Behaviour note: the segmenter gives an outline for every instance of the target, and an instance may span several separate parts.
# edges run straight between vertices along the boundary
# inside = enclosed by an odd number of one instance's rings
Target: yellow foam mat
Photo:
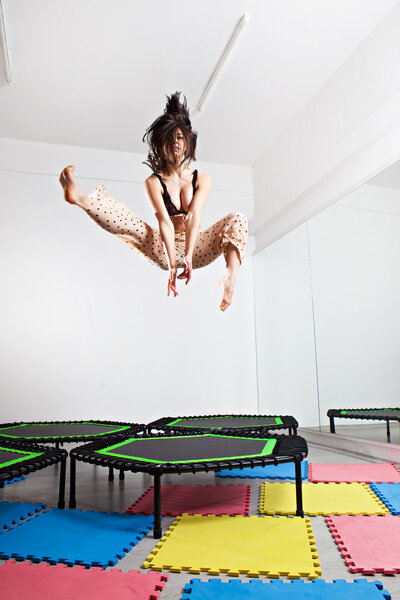
[[[381,515],[390,514],[390,512],[365,483],[306,483],[302,485],[304,513],[311,516],[322,515],[337,515],[341,514],[354,515],[358,514],[367,515]],[[265,482],[261,487],[259,509],[260,513],[271,515],[286,515],[295,514],[296,499],[295,492],[295,483],[271,483]]]
[[[321,574],[320,565],[310,520],[299,517],[281,517],[193,515],[184,514],[177,518],[143,564],[145,568],[156,570],[168,569],[172,572],[180,572],[184,570],[194,573],[207,572],[210,576],[225,573],[231,576],[245,574],[250,577],[265,575],[271,578],[287,577],[293,579],[304,577],[314,579]]]

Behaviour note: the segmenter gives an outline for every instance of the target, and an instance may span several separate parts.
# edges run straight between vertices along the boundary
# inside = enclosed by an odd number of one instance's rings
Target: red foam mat
[[[249,516],[251,485],[171,485],[167,484],[161,486],[161,507],[163,516],[177,516],[183,513],[207,515],[240,515]],[[150,486],[126,511],[135,514],[140,513],[146,515],[153,514],[154,508],[154,488]]]
[[[344,515],[336,516],[331,515],[325,518],[328,526],[351,573],[362,573],[366,575],[373,575],[377,573],[382,573],[386,575],[394,575],[400,572],[400,517],[391,515],[379,516],[374,515],[366,516],[357,515],[353,516]]]
[[[369,483],[373,482],[380,483],[400,483],[400,471],[394,463],[378,463],[356,464],[313,463],[309,463],[309,468],[308,477],[310,482],[333,482],[337,483],[344,482],[348,483],[355,482],[362,482]]]
[[[79,566],[69,567],[63,564],[52,566],[46,563],[35,564],[28,562],[17,563],[11,560],[0,566],[0,581],[1,597],[8,600],[20,600],[24,598],[31,600],[70,600],[75,598],[89,600],[157,600],[168,576],[155,572],[143,573],[136,571],[123,572],[119,569],[113,569],[107,571],[97,567],[89,569]]]

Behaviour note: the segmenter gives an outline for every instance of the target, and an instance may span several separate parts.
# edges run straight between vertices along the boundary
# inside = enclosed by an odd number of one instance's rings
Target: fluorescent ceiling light
[[[240,34],[248,22],[248,14],[243,14],[236,27],[223,52],[216,66],[213,71],[203,92],[195,108],[195,112],[200,112],[206,100],[212,89],[215,84],[216,79],[222,67],[226,61],[234,46],[237,41]]]
[[[12,82],[12,77],[10,63],[7,40],[5,21],[3,6],[3,0],[0,0],[0,17],[1,31],[2,43],[4,55],[6,71],[6,75],[7,81],[10,85]]]

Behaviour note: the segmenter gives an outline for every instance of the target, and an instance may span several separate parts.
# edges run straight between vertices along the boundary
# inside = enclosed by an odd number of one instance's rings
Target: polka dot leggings
[[[168,262],[163,246],[162,238],[159,231],[151,227],[126,206],[111,198],[104,186],[100,185],[88,195],[90,202],[86,212],[104,229],[115,235],[152,264],[164,270],[168,270]],[[233,212],[198,234],[193,254],[193,269],[204,267],[209,264],[222,254],[226,255],[228,243],[232,243],[236,247],[241,263],[245,253],[248,233],[247,217],[239,212]],[[175,245],[177,268],[184,268],[185,238],[185,233],[175,233]]]

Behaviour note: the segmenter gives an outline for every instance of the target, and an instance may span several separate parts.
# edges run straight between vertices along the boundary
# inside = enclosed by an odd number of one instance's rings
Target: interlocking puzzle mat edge
[[[400,515],[400,492],[399,497],[395,499],[398,504],[398,507],[394,507],[391,502],[390,495],[387,495],[387,491],[389,491],[391,486],[400,491],[400,483],[371,483],[370,486],[372,490],[376,495],[385,505],[390,511],[392,515]]]
[[[239,514],[248,516],[249,514],[251,491],[251,486],[242,484],[236,485],[216,486],[207,484],[205,485],[190,485],[166,484],[161,486],[161,498],[162,516],[170,516],[175,517],[182,513],[191,514],[201,514],[205,516],[210,514],[227,515],[233,516]],[[170,503],[174,501],[180,492],[192,492],[193,494],[197,491],[205,493],[209,490],[217,489],[228,494],[233,488],[240,488],[244,496],[243,502],[242,506],[229,510],[224,510],[223,507],[217,511],[210,508],[205,505],[206,510],[199,510],[199,506],[191,512],[188,505],[186,509],[180,511],[169,508],[164,508],[166,502],[163,496],[163,491],[178,492],[174,498],[168,498],[167,502]],[[139,514],[149,515],[154,513],[153,504],[154,495],[153,497],[154,486],[150,486],[125,512],[132,514]],[[145,501],[150,501],[151,509],[148,505],[140,506]],[[221,499],[221,505],[225,501]]]
[[[4,532],[0,532],[0,560],[6,560],[11,559],[31,561],[35,563],[44,562],[51,564],[63,563],[69,566],[82,565],[88,568],[93,567],[107,567],[115,564],[140,541],[153,528],[153,518],[143,515],[128,515],[111,512],[87,510],[89,511],[53,508],[34,515],[34,518],[24,522],[17,523],[15,527]],[[72,551],[64,549],[57,551],[58,556],[45,555],[43,551],[32,553],[28,551],[9,551],[7,544],[11,537],[17,537],[17,547],[20,541],[19,537],[23,538],[23,546],[32,534],[38,526],[37,523],[40,519],[44,519],[51,514],[51,521],[58,521],[69,514],[78,519],[80,515],[89,515],[91,526],[94,519],[98,520],[118,517],[127,518],[138,521],[137,529],[133,529],[133,520],[129,526],[129,534],[124,533],[116,540],[114,548],[108,538],[106,548],[101,548],[98,553],[103,552],[108,556],[98,561],[84,555],[90,550],[79,545],[79,552],[81,552],[81,558],[70,557],[77,551],[75,545]],[[58,528],[57,542],[61,540],[61,534]],[[34,537],[34,541],[30,549],[35,550],[36,541]],[[48,529],[47,520],[43,531]],[[70,527],[67,533],[71,534],[72,529]],[[104,540],[104,531],[100,539]],[[43,534],[39,546],[43,543]],[[86,518],[86,526],[88,521]],[[3,546],[4,539],[6,540]]]
[[[216,477],[238,478],[261,479],[285,480],[286,479],[295,480],[294,463],[280,463],[276,465],[268,465],[264,467],[256,467],[252,468],[248,467],[232,469],[233,470],[225,469],[216,472]],[[306,480],[308,477],[308,471],[309,465],[308,461],[301,461],[301,470],[302,480]],[[285,472],[289,466],[292,466],[293,474]],[[274,474],[274,470],[276,470],[276,474]],[[284,470],[284,474],[280,473]]]
[[[29,590],[35,589],[35,597],[64,599],[74,597],[75,593],[79,591],[79,598],[94,598],[101,591],[101,598],[112,600],[116,597],[120,600],[136,599],[145,600],[157,600],[169,576],[152,571],[145,573],[135,570],[124,572],[119,569],[105,570],[99,567],[94,567],[87,569],[83,566],[77,566],[69,567],[65,564],[58,564],[53,566],[47,563],[40,563],[36,565],[30,562],[18,563],[14,560],[9,560],[0,567],[0,577],[3,592],[9,600],[20,600],[20,598],[29,598]]]
[[[309,462],[309,472],[308,477],[310,482],[332,482],[336,483],[343,482],[351,482],[350,478],[345,479],[331,476],[329,478],[329,468],[339,467],[337,468],[344,471],[349,470],[350,472],[358,468],[368,471],[368,466],[372,470],[376,469],[384,471],[390,471],[394,472],[394,478],[396,481],[390,481],[384,478],[380,479],[375,473],[368,477],[358,478],[357,481],[367,483],[377,482],[400,483],[400,470],[393,462],[387,463],[370,463],[364,464],[342,463],[315,463]],[[314,470],[324,470],[324,467],[328,472],[327,476],[320,475],[320,476],[314,474]]]
[[[298,517],[292,517],[292,519],[300,520],[304,524],[306,529],[305,533],[307,537],[313,567],[313,571],[308,570],[293,572],[281,569],[276,571],[243,569],[237,570],[221,568],[203,567],[182,566],[167,564],[155,567],[152,563],[154,557],[167,541],[180,521],[186,517],[205,519],[221,519],[225,518],[230,519],[270,519],[273,517],[260,517],[253,515],[248,517],[238,516],[220,516],[210,515],[205,517],[201,515],[191,515],[183,514],[178,516],[165,533],[152,552],[143,563],[143,568],[149,568],[153,570],[160,570],[167,569],[171,572],[175,572],[179,573],[184,570],[194,574],[199,574],[206,571],[209,575],[218,575],[225,572],[230,576],[238,577],[241,574],[251,577],[258,577],[261,575],[265,575],[272,579],[277,579],[281,576],[285,576],[289,579],[299,579],[304,576],[311,580],[318,577],[322,574],[315,540],[310,519]],[[286,518],[281,517],[286,521]]]
[[[36,514],[46,508],[46,504],[38,503],[18,502],[0,501],[0,529],[5,529],[9,528],[23,520]]]
[[[320,516],[346,514],[349,515],[357,514],[364,515],[385,515],[390,513],[389,509],[383,503],[364,482],[352,483],[346,483],[322,482],[310,483],[312,482],[303,484],[303,506],[304,514],[311,516]],[[330,509],[314,511],[308,511],[306,504],[306,500],[304,497],[304,486],[331,486],[329,485],[340,486],[361,486],[357,489],[364,489],[372,498],[379,508],[375,511],[371,512],[362,511],[352,512],[344,510],[334,511]],[[259,514],[272,515],[294,515],[296,512],[295,491],[294,493],[295,484],[291,483],[276,483],[264,482],[261,486],[260,490],[259,509]],[[293,503],[293,509],[284,509],[266,510],[267,498],[267,490],[269,486],[286,486],[286,489],[292,489]]]
[[[337,598],[341,597],[345,600],[352,600],[354,596],[353,592],[369,591],[368,595],[363,595],[364,600],[391,600],[391,595],[383,588],[383,584],[379,581],[369,582],[365,579],[355,579],[352,583],[344,580],[334,580],[331,584],[322,579],[314,580],[308,583],[301,579],[285,582],[281,580],[273,580],[266,582],[257,579],[246,582],[239,580],[222,581],[218,579],[203,581],[199,579],[193,579],[185,586],[181,600],[204,600],[204,593],[208,594],[206,599],[237,600],[245,598],[249,600],[276,600],[288,598],[288,592],[293,600],[296,596],[300,600],[305,593],[307,600],[312,600],[315,591],[314,600],[318,600],[327,594],[328,590],[333,592]],[[359,588],[360,584],[364,588]]]
[[[376,515],[367,515],[369,516],[357,515],[352,516],[344,515],[333,515],[325,517],[325,520],[333,538],[338,547],[338,548],[341,553],[346,565],[351,573],[362,573],[365,575],[374,575],[379,572],[385,575],[395,575],[400,572],[400,567],[386,568],[382,566],[371,568],[367,568],[360,566],[356,566],[350,552],[342,539],[341,534],[336,527],[334,519],[341,518],[352,519],[356,520],[363,519],[384,519],[388,517],[391,519],[396,519],[398,518],[392,515],[387,515],[383,517],[380,517]]]

